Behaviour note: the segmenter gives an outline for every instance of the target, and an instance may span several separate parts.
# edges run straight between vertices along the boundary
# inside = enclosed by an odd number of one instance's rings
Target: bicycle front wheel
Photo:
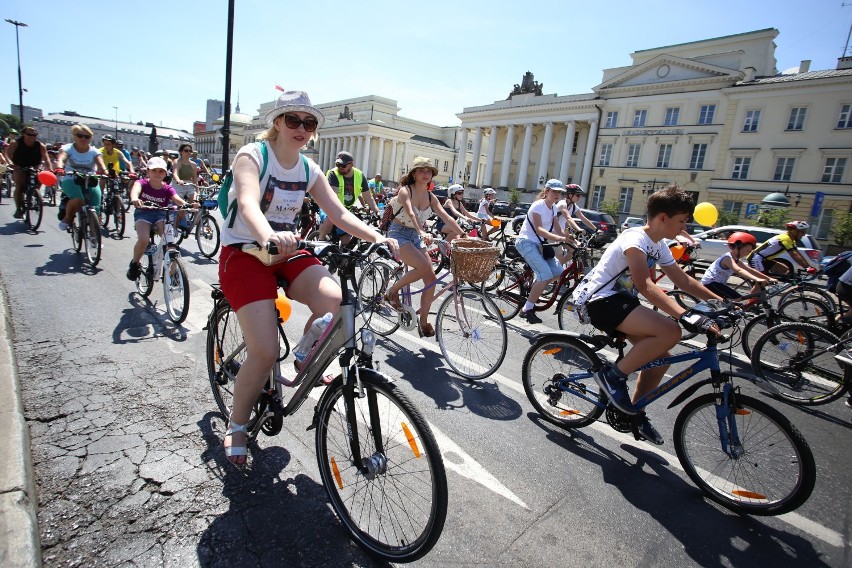
[[[804,296],[799,297],[793,297],[779,304],[778,310],[784,320],[794,321],[813,324],[825,327],[829,326],[833,317],[833,309],[823,301],[814,296]]]
[[[187,318],[190,301],[190,297],[189,284],[185,269],[178,257],[167,259],[163,277],[163,288],[167,314],[170,320],[176,324],[182,323]]]
[[[83,235],[81,229],[77,223],[77,218],[72,220],[70,227],[70,232],[72,240],[72,245],[75,251],[78,252],[82,251],[83,241]]]
[[[340,376],[326,389],[317,407],[316,448],[320,476],[336,514],[358,544],[372,553],[392,562],[409,562],[419,559],[430,551],[441,535],[447,514],[448,493],[446,475],[439,448],[425,419],[396,386],[374,371],[361,369],[360,376],[366,397],[358,398],[357,392],[352,393],[352,407],[347,409],[343,390],[357,388],[355,384],[344,385]],[[352,450],[353,443],[357,444],[361,458],[358,464]],[[350,442],[349,432],[357,438]]]
[[[97,266],[101,258],[102,252],[101,230],[97,213],[93,210],[89,210],[87,217],[86,228],[84,237],[85,241],[87,259],[93,267]]]
[[[691,480],[711,499],[736,512],[762,516],[783,514],[794,510],[806,501],[814,488],[816,473],[814,458],[805,439],[783,414],[763,402],[744,395],[733,395],[734,402],[727,408],[717,409],[717,394],[707,393],[689,402],[678,415],[674,428],[674,443],[679,460]],[[729,449],[724,452],[720,438],[720,425],[717,410],[731,414],[723,424],[735,424],[736,432],[729,426],[724,434]]]
[[[43,211],[43,200],[38,189],[32,189],[26,192],[25,203],[24,220],[28,229],[32,231],[37,231],[42,221]]]
[[[117,235],[119,239],[123,238],[126,226],[126,216],[120,196],[115,195],[112,200],[111,212],[116,235]]]
[[[758,339],[751,355],[751,364],[756,374],[770,383],[776,391],[768,393],[786,401],[802,405],[816,405],[825,404],[840,398],[849,388],[842,365],[835,359],[835,352],[830,348],[840,342],[839,338],[821,326],[796,322],[789,322],[771,328]]]
[[[459,375],[468,379],[477,380],[490,376],[500,367],[505,356],[507,348],[507,337],[506,324],[494,302],[480,292],[471,288],[458,288],[447,297],[438,309],[436,320],[436,338],[447,363]]]
[[[389,287],[391,278],[397,268],[389,262],[379,260],[367,265],[363,266],[359,280],[357,296],[360,309],[359,314],[367,327],[374,332],[382,336],[388,336],[398,329],[400,325],[399,315],[384,299],[384,295]]]
[[[481,284],[480,291],[490,297],[498,309],[498,313],[507,321],[515,317],[519,312],[527,296],[523,283],[524,275],[523,270],[517,270],[508,264],[497,268],[488,279]]]
[[[522,370],[522,380],[528,400],[544,419],[563,428],[577,428],[589,425],[602,415],[605,409],[606,397],[602,396],[590,370],[600,365],[601,361],[591,348],[578,340],[557,334],[544,334],[538,338],[525,355]]]
[[[141,266],[139,275],[136,280],[136,289],[139,294],[144,297],[149,297],[152,291],[154,282],[154,276],[153,259],[151,255],[146,253],[141,259],[140,262]]]
[[[213,258],[218,251],[220,246],[220,229],[216,219],[207,213],[203,213],[195,231],[196,240],[199,250],[204,257],[208,258]]]

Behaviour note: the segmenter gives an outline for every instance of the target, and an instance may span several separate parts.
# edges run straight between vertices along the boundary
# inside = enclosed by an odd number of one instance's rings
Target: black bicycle
[[[34,232],[38,230],[42,221],[44,203],[40,192],[41,184],[38,179],[39,170],[31,167],[23,168],[26,175],[26,185],[23,196],[24,201],[23,208],[23,220],[28,230]]]
[[[87,259],[92,267],[96,267],[102,256],[102,243],[100,223],[95,204],[90,203],[91,198],[90,189],[98,186],[100,175],[91,173],[74,171],[72,175],[75,183],[81,188],[83,197],[83,204],[72,221],[69,228],[73,246],[75,251],[79,252],[84,248]]]
[[[114,170],[110,170],[106,178],[106,183],[101,206],[100,219],[103,229],[109,232],[110,221],[112,220],[115,236],[120,239],[124,236],[126,225],[126,220],[124,204],[121,196],[123,191],[120,179]]]

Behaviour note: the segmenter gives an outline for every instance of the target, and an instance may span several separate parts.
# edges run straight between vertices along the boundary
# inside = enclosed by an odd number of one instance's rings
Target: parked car
[[[712,262],[730,250],[727,245],[727,238],[731,233],[740,231],[752,234],[760,244],[785,231],[778,229],[762,227],[734,225],[729,225],[711,229],[692,236],[701,245],[700,256],[702,260]],[[798,250],[813,263],[819,264],[823,256],[814,237],[808,233],[797,242]],[[787,265],[788,270],[793,271],[798,265],[786,251],[774,259]]]
[[[530,203],[517,203],[512,210],[512,216],[526,215],[531,205]]]
[[[594,237],[591,242],[592,247],[598,248],[615,240],[617,233],[617,225],[613,218],[608,214],[602,212],[583,209],[579,209],[596,227],[601,233]],[[516,215],[512,222],[512,226],[515,233],[518,233],[522,224],[526,217],[526,211],[522,214]],[[527,211],[530,205],[527,204]]]
[[[438,199],[442,205],[448,197],[448,188],[444,186],[436,186],[432,192]]]
[[[640,217],[627,217],[621,226],[622,231],[634,227],[641,227],[645,225],[645,220]]]
[[[507,217],[511,215],[511,210],[512,208],[510,203],[506,201],[499,200],[495,200],[491,207],[491,212],[493,216]]]

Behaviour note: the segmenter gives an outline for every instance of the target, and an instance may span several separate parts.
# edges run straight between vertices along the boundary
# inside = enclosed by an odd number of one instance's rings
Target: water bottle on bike
[[[323,316],[315,319],[312,323],[308,331],[299,342],[294,349],[294,356],[300,363],[303,362],[316,342],[320,337],[334,317],[331,313],[327,313]]]

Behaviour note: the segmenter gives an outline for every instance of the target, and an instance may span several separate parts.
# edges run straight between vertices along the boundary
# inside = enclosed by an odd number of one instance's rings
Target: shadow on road
[[[163,337],[182,342],[188,338],[185,327],[174,325],[165,315],[158,312],[152,302],[148,298],[144,298],[132,291],[128,296],[129,307],[122,310],[121,315],[112,333],[112,340],[114,344],[137,343]]]

